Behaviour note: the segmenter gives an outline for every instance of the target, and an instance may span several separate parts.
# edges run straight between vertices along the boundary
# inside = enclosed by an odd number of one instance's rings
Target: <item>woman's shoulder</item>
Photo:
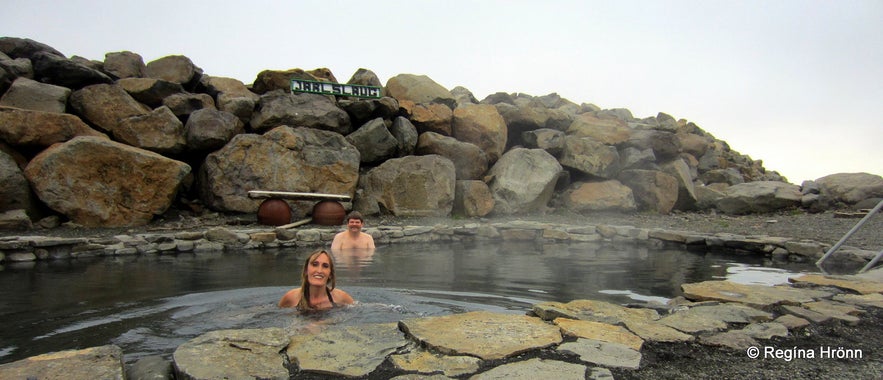
[[[347,292],[338,288],[336,288],[331,291],[331,293],[335,303],[340,304],[352,304],[356,301]]]
[[[301,296],[300,291],[300,287],[290,290],[283,295],[278,304],[279,307],[295,307],[299,303]]]

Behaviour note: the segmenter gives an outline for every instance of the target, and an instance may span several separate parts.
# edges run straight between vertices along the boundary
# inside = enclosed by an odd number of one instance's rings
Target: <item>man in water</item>
[[[358,211],[354,211],[346,216],[345,221],[347,225],[346,230],[336,234],[332,242],[331,249],[333,250],[357,248],[367,249],[371,249],[375,248],[373,237],[366,233],[362,232],[364,221],[363,217]]]

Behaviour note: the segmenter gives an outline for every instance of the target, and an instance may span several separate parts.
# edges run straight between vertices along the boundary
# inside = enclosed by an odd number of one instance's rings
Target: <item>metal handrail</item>
[[[843,244],[847,240],[865,224],[872,216],[883,208],[883,200],[882,200],[870,211],[849,231],[833,246],[816,262],[817,267],[821,268],[822,263],[830,256],[840,248]],[[874,266],[883,256],[883,249],[863,268],[858,273],[863,273]]]

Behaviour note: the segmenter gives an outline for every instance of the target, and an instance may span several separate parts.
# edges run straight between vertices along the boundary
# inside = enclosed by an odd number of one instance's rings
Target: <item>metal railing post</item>
[[[883,207],[883,200],[882,200],[869,212],[849,231],[830,249],[815,263],[820,268],[822,263],[845,243],[846,240],[850,237],[857,231],[876,213]]]

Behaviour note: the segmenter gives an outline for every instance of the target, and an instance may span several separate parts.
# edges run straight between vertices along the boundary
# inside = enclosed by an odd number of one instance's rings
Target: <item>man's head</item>
[[[347,224],[347,229],[358,232],[362,229],[364,221],[362,215],[357,211],[353,211],[346,216],[345,220]]]

